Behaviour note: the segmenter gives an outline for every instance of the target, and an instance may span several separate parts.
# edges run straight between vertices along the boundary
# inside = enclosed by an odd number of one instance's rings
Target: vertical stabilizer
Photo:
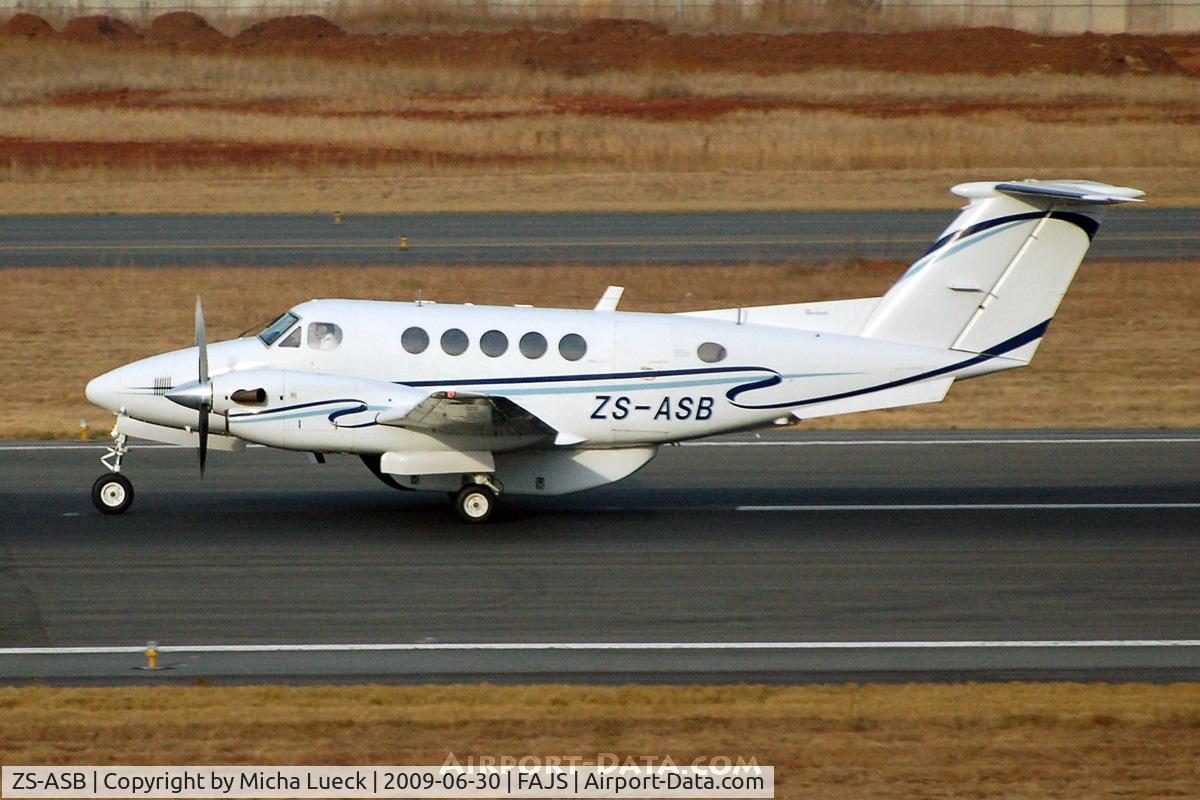
[[[861,336],[976,353],[990,353],[1002,348],[1008,357],[1028,362],[1087,250],[1108,205],[1136,200],[1144,194],[1138,190],[1082,181],[1024,181],[1007,183],[985,182],[956,185],[952,192],[970,201],[944,233],[881,300],[864,325]]]

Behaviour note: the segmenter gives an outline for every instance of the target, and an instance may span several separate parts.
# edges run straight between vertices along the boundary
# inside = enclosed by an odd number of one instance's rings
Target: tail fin
[[[1096,233],[1107,205],[1138,200],[1142,191],[1082,181],[1029,181],[1006,183],[982,182],[956,185],[951,192],[970,201],[943,234],[880,301],[863,326],[862,336],[976,353],[993,354],[1028,362]]]

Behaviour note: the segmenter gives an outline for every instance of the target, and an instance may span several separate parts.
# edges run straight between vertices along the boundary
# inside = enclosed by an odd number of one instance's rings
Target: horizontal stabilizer
[[[1127,202],[1140,202],[1144,192],[1126,187],[1119,187],[1085,181],[1022,181],[995,183],[995,190],[1009,195],[1034,197],[1051,198],[1083,204],[1099,204],[1108,205]]]

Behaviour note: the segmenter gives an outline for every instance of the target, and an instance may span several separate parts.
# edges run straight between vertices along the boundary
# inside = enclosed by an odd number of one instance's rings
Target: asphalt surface
[[[608,488],[560,498],[508,498],[493,525],[469,527],[455,521],[443,496],[391,491],[350,456],[311,466],[303,455],[254,448],[241,454],[213,453],[203,482],[189,450],[151,446],[135,449],[125,463],[138,495],[127,515],[105,518],[93,510],[87,491],[101,470],[97,446],[36,443],[0,444],[0,681],[65,683],[317,681],[790,681],[1011,679],[1197,680],[1200,670],[1200,432],[955,433],[895,435],[822,433],[737,437],[668,449],[638,475]],[[140,671],[146,641],[160,643],[159,672]],[[105,652],[65,653],[54,648],[103,647]]]
[[[344,215],[342,225],[333,225],[331,215],[77,216],[0,216],[0,267],[73,266],[283,266],[609,264],[722,264],[842,261],[849,259],[914,261],[954,218],[954,210],[937,211],[638,213],[468,213]],[[1111,212],[1095,241],[1092,259],[1135,260],[1194,259],[1200,251],[1200,209],[1158,209],[1147,207]]]

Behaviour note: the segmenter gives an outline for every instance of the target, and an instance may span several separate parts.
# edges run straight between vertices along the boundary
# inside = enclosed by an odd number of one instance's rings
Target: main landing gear
[[[97,509],[103,514],[121,514],[133,503],[134,493],[132,483],[124,475],[120,474],[123,458],[128,451],[126,434],[116,434],[112,445],[108,447],[106,453],[99,460],[111,471],[99,477],[94,483],[92,489],[92,500]]]
[[[451,494],[451,500],[460,519],[468,523],[482,523],[487,521],[493,514],[497,505],[500,486],[488,475],[473,475],[473,482],[466,485],[455,494]]]

